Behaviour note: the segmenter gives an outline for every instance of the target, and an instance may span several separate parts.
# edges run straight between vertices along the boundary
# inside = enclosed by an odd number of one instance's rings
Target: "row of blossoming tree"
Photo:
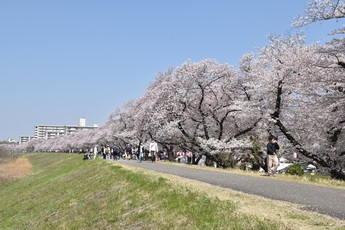
[[[224,166],[229,166],[228,158],[219,157],[225,154],[232,157],[235,151],[249,151],[257,163],[263,164],[261,154],[264,150],[268,136],[274,134],[279,136],[283,154],[298,153],[304,160],[312,162],[318,166],[328,169],[334,178],[345,179],[345,59],[345,40],[342,36],[345,31],[345,26],[333,32],[330,41],[326,44],[305,45],[304,36],[297,34],[289,37],[279,36],[270,36],[268,44],[254,53],[245,54],[240,62],[238,70],[227,64],[221,64],[214,60],[204,60],[196,63],[188,62],[160,73],[142,97],[128,102],[120,109],[115,109],[104,126],[91,131],[85,131],[49,140],[36,139],[19,146],[19,150],[34,151],[55,150],[64,151],[70,149],[90,148],[95,145],[118,145],[123,146],[127,144],[139,145],[152,141],[159,143],[172,159],[172,151],[181,150],[201,153]],[[294,23],[295,28],[323,20],[339,20],[345,17],[345,5],[343,1],[317,0],[310,2],[304,15]]]

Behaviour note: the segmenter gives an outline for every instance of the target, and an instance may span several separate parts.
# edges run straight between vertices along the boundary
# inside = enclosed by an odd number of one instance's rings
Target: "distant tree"
[[[0,164],[3,163],[4,163],[12,159],[13,157],[11,153],[11,150],[8,145],[4,144],[0,144]]]

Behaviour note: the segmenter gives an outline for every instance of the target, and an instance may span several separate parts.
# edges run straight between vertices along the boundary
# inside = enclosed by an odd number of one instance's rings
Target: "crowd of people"
[[[96,159],[97,156],[102,158],[106,160],[117,160],[121,159],[128,160],[134,160],[145,161],[149,160],[155,162],[160,160],[164,160],[168,157],[166,153],[158,149],[157,143],[151,142],[147,150],[143,145],[133,147],[132,145],[128,144],[124,149],[117,145],[110,147],[109,145],[103,146],[95,146],[84,154],[84,159]]]
[[[142,145],[133,147],[132,145],[128,144],[123,148],[117,145],[110,147],[109,145],[103,146],[95,146],[84,154],[84,159],[96,159],[97,156],[102,158],[106,160],[112,160],[116,161],[121,159],[126,160],[138,160],[139,162],[146,161],[150,161],[155,162],[167,159],[167,153],[159,150],[156,142],[150,142],[148,150]],[[265,161],[266,161],[267,172],[269,176],[275,176],[279,165],[277,154],[280,147],[277,142],[278,138],[275,136],[270,136],[269,141],[267,145],[267,153]],[[190,164],[195,161],[194,157],[200,157],[194,155],[190,152],[176,152],[176,162]]]

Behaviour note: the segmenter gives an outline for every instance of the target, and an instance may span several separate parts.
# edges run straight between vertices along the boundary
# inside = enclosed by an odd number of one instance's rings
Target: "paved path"
[[[271,199],[287,201],[290,202],[305,205],[307,210],[309,210],[328,215],[345,221],[345,190],[340,189],[328,188],[320,186],[282,181],[263,176],[261,177],[257,177],[212,171],[189,167],[176,166],[168,164],[154,163],[146,161],[140,163],[134,160],[127,161],[125,160],[119,160],[118,163],[131,165],[142,168],[164,173],[176,175],[182,177],[205,182],[213,185],[260,196]]]

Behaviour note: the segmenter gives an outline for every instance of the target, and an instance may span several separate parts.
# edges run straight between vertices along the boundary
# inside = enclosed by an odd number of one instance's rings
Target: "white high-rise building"
[[[80,118],[79,121],[79,126],[83,127],[86,126],[86,119],[84,118]]]
[[[34,138],[38,138],[49,139],[56,137],[56,136],[67,135],[78,131],[87,130],[98,128],[98,125],[88,126],[86,126],[86,120],[85,118],[81,118],[80,117],[78,126],[76,125],[39,125],[35,126],[35,133]]]

